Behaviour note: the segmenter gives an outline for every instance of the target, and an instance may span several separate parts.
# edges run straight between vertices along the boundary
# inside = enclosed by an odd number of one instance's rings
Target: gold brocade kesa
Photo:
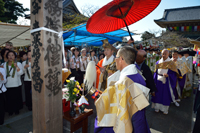
[[[154,72],[156,72],[157,69],[170,69],[172,71],[177,72],[175,73],[179,74],[178,71],[178,70],[175,63],[172,61],[168,61],[166,62],[160,63],[156,65]]]
[[[149,105],[149,103],[143,92],[130,78],[126,77],[123,81],[121,81],[114,85],[110,84],[110,86],[102,93],[100,97],[95,103],[97,111],[98,122],[98,126],[103,127],[113,127],[113,130],[117,133],[130,133],[134,130],[133,129],[131,121],[132,116],[138,111],[143,109]]]
[[[191,71],[186,64],[186,63],[180,60],[176,61],[175,63],[177,67],[180,71],[181,75],[183,76],[187,73],[191,73]]]

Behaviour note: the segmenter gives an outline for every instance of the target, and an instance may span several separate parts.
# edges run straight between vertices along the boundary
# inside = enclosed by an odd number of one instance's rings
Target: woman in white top
[[[31,80],[31,51],[28,51],[27,54],[28,59],[22,63],[23,68],[23,72],[25,73],[24,79],[25,91],[26,105],[31,112],[32,108],[32,95],[31,91],[32,93]]]
[[[84,47],[81,51],[80,62],[81,60],[81,67],[80,68],[83,75],[84,75],[87,67],[88,62],[87,59],[86,54],[86,50]]]
[[[22,64],[18,62],[15,62],[16,54],[14,51],[9,51],[6,56],[8,60],[9,61],[4,63],[4,68],[6,72],[7,81],[6,86],[7,90],[6,95],[6,102],[7,110],[9,114],[10,115],[12,115],[15,111],[15,114],[19,114],[19,110],[23,107],[22,99],[21,84],[22,86],[21,80],[21,76],[23,73]]]
[[[0,68],[0,124],[1,126],[4,122],[5,108],[5,93],[7,90],[4,84],[5,82],[6,84],[6,73],[4,69],[5,68]]]
[[[90,51],[90,56],[88,58],[88,63],[90,61],[94,61],[96,65],[98,63],[98,59],[95,55],[95,52],[92,48]]]
[[[75,78],[81,85],[83,83],[83,79],[82,72],[80,70],[81,64],[79,54],[79,50],[80,49],[76,48],[75,47],[74,54],[71,58],[70,61],[71,75],[69,76],[74,77],[75,77]]]

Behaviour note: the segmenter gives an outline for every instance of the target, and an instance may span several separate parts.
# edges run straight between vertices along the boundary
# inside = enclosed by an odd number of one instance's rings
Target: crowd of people
[[[70,78],[71,77],[75,77],[75,78],[81,85],[83,82],[84,76],[87,66],[90,61],[94,61],[97,64],[99,60],[101,60],[105,56],[103,52],[100,52],[98,56],[96,56],[95,51],[92,49],[89,51],[88,52],[86,48],[84,48],[80,50],[76,47],[71,47],[71,50],[65,49],[65,58],[66,62],[64,63],[63,61],[63,68],[66,68],[70,70],[71,72]]]
[[[18,115],[23,107],[23,104],[26,104],[27,108],[31,111],[32,109],[31,78],[31,54],[30,47],[29,45],[28,50],[27,52],[23,51],[20,51],[18,55],[17,54],[14,50],[13,48],[13,44],[11,42],[7,42],[5,47],[1,51],[1,58],[0,63],[1,61],[0,68],[0,118],[0,125],[4,124],[4,120],[5,112],[8,112],[9,116],[14,115],[12,114]],[[22,94],[25,94],[25,98],[23,98]]]
[[[192,90],[194,69],[192,63],[191,50],[186,50],[176,51],[175,49],[171,51],[164,49],[161,51],[157,49],[145,49],[147,50],[135,49],[131,46],[124,46],[118,50],[110,44],[108,41],[104,40],[103,45],[104,50],[97,55],[93,49],[89,51],[85,48],[80,50],[76,47],[72,47],[71,49],[65,49],[65,55],[63,63],[63,68],[67,68],[71,71],[71,75],[68,77],[74,77],[81,85],[83,82],[85,73],[87,73],[86,69],[90,61],[93,61],[96,66],[96,72],[88,71],[91,73],[96,73],[96,82],[93,83],[95,88],[101,91],[103,96],[98,99],[95,104],[97,108],[92,108],[97,115],[94,132],[109,132],[120,131],[125,132],[129,131],[140,132],[150,132],[145,114],[145,109],[149,104],[149,94],[151,94],[152,107],[157,112],[161,111],[167,115],[171,103],[174,103],[178,107],[182,98],[190,97]],[[21,51],[18,56],[15,51],[14,52],[12,43],[8,42],[3,50],[1,50],[1,58],[2,56],[0,71],[0,124],[4,124],[4,116],[6,111],[11,115],[20,113],[19,111],[23,108],[23,104],[24,100],[29,111],[32,110],[31,71],[31,52],[29,48],[27,52]],[[22,96],[23,87],[25,92],[25,101]],[[129,45],[135,41],[128,40],[127,45]],[[108,124],[109,128],[105,128],[105,123]],[[94,104],[94,102],[89,101],[90,104]],[[116,126],[120,124],[125,127]],[[105,120],[111,120],[109,123]],[[19,55],[20,59],[16,59]]]
[[[125,46],[118,50],[110,44],[104,40],[103,48],[105,57],[101,59],[96,57],[92,53],[93,49],[87,57],[86,49],[81,49],[81,54],[82,55],[78,56],[79,52],[76,48],[72,48],[70,52],[74,55],[69,59],[70,62],[67,68],[71,70],[73,76],[82,84],[86,68],[89,61],[95,61],[96,67],[96,72],[97,76],[96,79],[95,88],[103,92],[103,96],[104,98],[100,97],[95,104],[97,106],[92,110],[97,113],[97,117],[102,119],[96,119],[95,126],[95,132],[113,132],[119,130],[116,124],[123,123],[126,128],[126,124],[119,121],[115,123],[111,120],[111,118],[115,120],[118,119],[118,115],[113,109],[113,103],[109,103],[109,101],[116,100],[120,101],[124,97],[114,96],[117,94],[121,94],[125,93],[118,90],[122,90],[127,87],[125,86],[129,83],[127,77],[136,83],[141,84],[137,86],[142,90],[144,95],[141,100],[141,105],[146,103],[145,99],[150,98],[145,93],[149,91],[151,95],[152,108],[157,112],[162,111],[166,116],[168,113],[169,107],[173,102],[178,108],[180,105],[181,99],[185,98],[190,97],[193,89],[193,74],[194,70],[192,60],[192,55],[189,49],[178,51],[174,49],[170,51],[166,49],[164,49],[161,51],[157,49],[149,49],[143,50],[139,49],[135,52],[133,47]],[[130,119],[132,126],[129,130],[134,130],[134,132],[140,131],[148,132],[150,131],[147,122],[146,124],[145,110],[146,104],[142,109],[135,108],[135,114],[128,110]],[[126,109],[133,108],[130,104],[135,104],[137,103],[126,103],[123,113],[122,109],[121,104],[118,102],[117,108],[122,110],[121,115],[125,115]],[[114,91],[110,88],[112,81],[115,81],[116,93],[112,94],[108,93],[108,91]],[[125,80],[120,85],[124,87],[123,89],[119,88],[119,82],[119,81]],[[109,112],[104,112],[108,109],[114,111],[109,116]],[[104,128],[106,122],[112,128]],[[108,101],[103,100],[106,96],[107,95],[113,95],[108,97]],[[109,124],[106,120],[110,119],[111,121]],[[129,88],[130,94],[134,93]],[[103,105],[107,106],[107,109],[101,106]],[[131,95],[131,99],[135,97]],[[128,44],[132,43],[130,40]],[[105,92],[105,95],[103,91],[107,89]],[[116,114],[115,119],[114,116],[115,112]],[[99,59],[99,63],[97,60],[94,59]],[[149,89],[145,89],[146,86]],[[137,104],[140,103],[138,100]],[[114,52],[116,54],[114,57]],[[139,124],[141,126],[136,126]],[[137,107],[140,105],[136,105]]]

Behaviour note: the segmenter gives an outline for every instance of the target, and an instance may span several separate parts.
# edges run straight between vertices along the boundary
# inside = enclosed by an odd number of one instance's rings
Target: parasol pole
[[[125,20],[123,20],[125,24],[128,31],[129,35],[131,39],[132,41],[133,39],[130,33],[129,29]]]
[[[128,31],[129,35],[131,39],[132,41],[133,39],[131,35],[127,24],[125,20],[123,19],[124,22]],[[123,17],[123,14],[121,10],[120,6],[118,6],[120,11]]]

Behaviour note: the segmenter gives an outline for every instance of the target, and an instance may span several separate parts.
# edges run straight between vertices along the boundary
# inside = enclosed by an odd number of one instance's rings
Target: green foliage
[[[65,14],[63,17],[63,28],[65,29],[69,29],[74,27],[82,23],[83,23],[87,22],[88,18],[80,14]]]
[[[18,17],[22,16],[20,17],[24,17],[26,11],[30,11],[29,10],[28,8],[23,8],[23,5],[17,1],[15,0],[3,0],[4,4],[5,2],[4,9],[5,7],[5,12],[2,14],[0,14],[0,21],[10,23],[14,23],[15,25],[18,18]]]
[[[79,91],[80,93],[81,88],[78,81],[72,80],[67,80],[67,86],[68,92],[64,94],[67,96],[64,96],[69,98],[66,100],[71,100],[69,101],[74,102],[78,97]]]
[[[5,2],[4,4],[3,0],[0,0],[0,16],[4,14],[5,10],[4,6]]]

